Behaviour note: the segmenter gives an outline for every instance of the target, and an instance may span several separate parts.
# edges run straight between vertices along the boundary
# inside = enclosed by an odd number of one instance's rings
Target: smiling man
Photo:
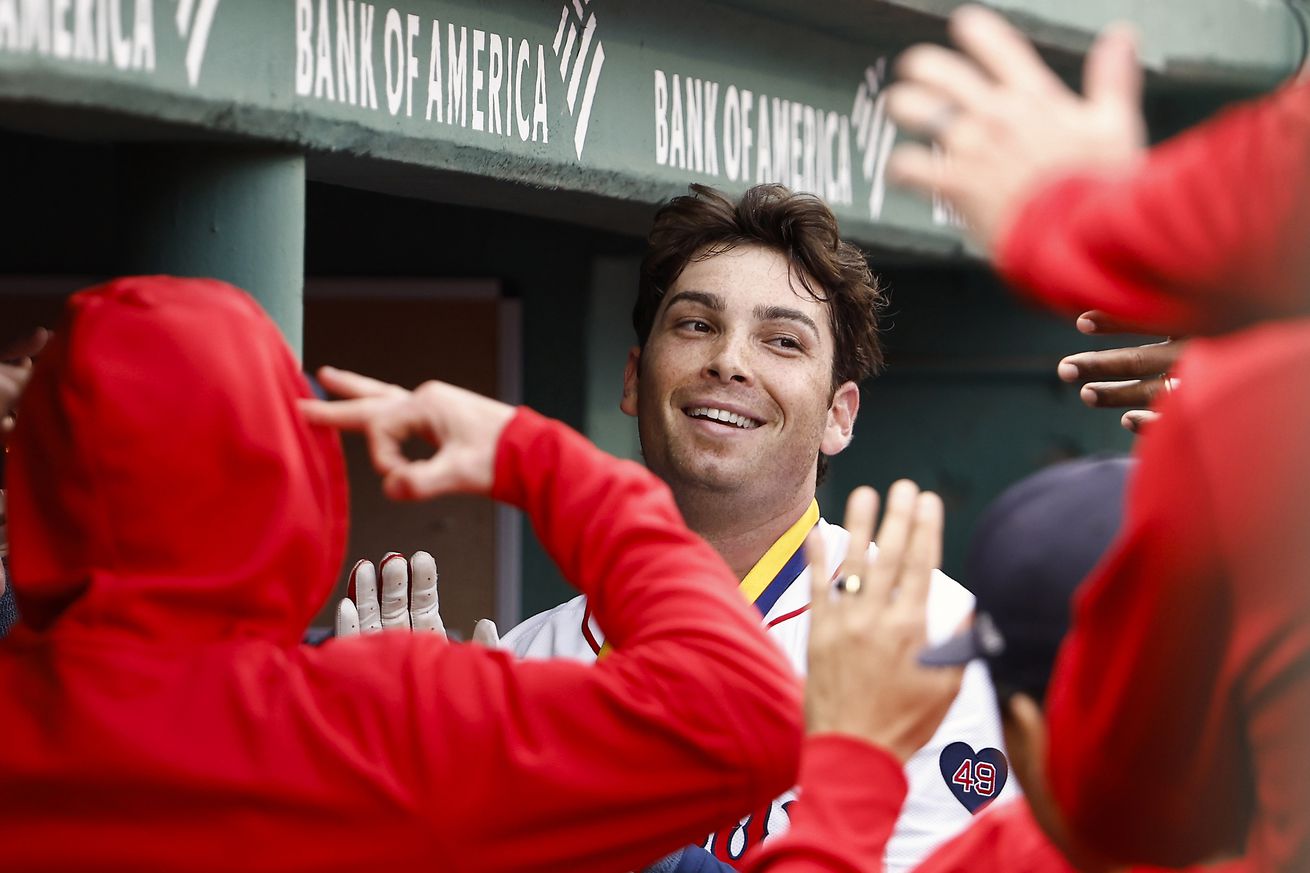
[[[841,241],[834,216],[820,200],[773,185],[753,187],[736,203],[701,185],[661,209],[649,238],[633,319],[638,342],[627,358],[621,409],[636,418],[647,466],[668,484],[687,523],[719,552],[741,580],[742,593],[757,607],[767,630],[803,673],[809,629],[810,576],[801,545],[816,525],[824,538],[832,575],[849,539],[846,531],[821,519],[814,493],[828,459],[849,446],[859,406],[859,382],[879,369],[878,316],[883,296],[861,250]],[[939,732],[908,763],[909,797],[887,850],[888,870],[908,869],[968,823],[972,813],[1003,793],[1007,774],[993,692],[981,664],[968,669],[962,689]],[[503,642],[523,657],[565,656],[589,661],[605,655],[604,633],[582,597],[523,622]],[[720,860],[734,863],[752,846],[787,829],[792,791],[727,830],[710,836],[704,846]],[[937,572],[929,598],[928,636],[932,641],[947,637],[972,608],[972,597],[956,583]],[[713,708],[732,719],[732,700],[704,700],[687,705]],[[978,762],[998,762],[989,780],[976,777]]]

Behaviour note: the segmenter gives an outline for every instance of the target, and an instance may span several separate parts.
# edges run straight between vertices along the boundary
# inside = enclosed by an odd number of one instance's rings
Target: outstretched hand
[[[1058,366],[1058,376],[1067,383],[1083,382],[1079,397],[1086,406],[1101,408],[1128,408],[1121,418],[1121,425],[1138,434],[1157,419],[1159,414],[1149,408],[1159,394],[1171,392],[1178,387],[1178,379],[1171,373],[1186,347],[1186,339],[1171,338],[1165,341],[1136,346],[1078,353],[1063,358]],[[1093,310],[1078,316],[1077,327],[1081,332],[1091,335],[1143,333],[1138,328],[1118,322],[1103,312]]]
[[[1115,169],[1131,165],[1143,153],[1146,137],[1141,107],[1142,77],[1132,30],[1114,25],[1101,34],[1087,55],[1082,96],[1068,88],[1043,61],[1029,40],[997,13],[980,6],[968,5],[955,10],[949,21],[950,34],[959,52],[933,45],[916,45],[903,54],[897,66],[900,81],[888,90],[888,112],[901,128],[935,142],[937,150],[921,144],[900,145],[889,162],[890,178],[925,195],[940,194],[963,216],[970,232],[989,251],[1038,185],[1061,172]]]
[[[438,577],[435,559],[427,551],[417,551],[407,561],[399,552],[389,552],[380,563],[381,587],[378,583],[378,570],[370,560],[360,560],[352,567],[347,597],[339,601],[335,620],[335,635],[341,637],[374,633],[386,629],[400,629],[439,634],[444,638],[447,634],[440,612]],[[495,622],[482,618],[474,627],[472,641],[491,648],[499,647],[499,637]]]
[[[351,372],[323,366],[316,375],[326,390],[345,399],[332,401],[302,400],[300,405],[309,422],[365,434],[374,468],[382,478],[384,494],[394,500],[421,500],[454,493],[488,494],[493,484],[496,450],[501,434],[516,412],[512,406],[445,383],[430,380],[412,391]],[[429,458],[411,459],[402,450],[407,440],[418,438],[437,449]]]
[[[850,734],[885,748],[904,762],[932,738],[959,690],[964,668],[927,667],[919,663],[918,656],[925,644],[927,601],[933,571],[940,562],[944,512],[939,496],[920,491],[913,483],[903,479],[892,486],[878,537],[877,557],[868,558],[877,510],[877,495],[871,488],[857,488],[848,499],[845,525],[851,536],[836,582],[828,582],[822,536],[812,532],[805,545],[812,577],[811,623],[805,701],[808,732]]]
[[[395,552],[388,553],[381,561],[381,589],[378,585],[378,572],[371,561],[359,560],[351,571],[348,596],[339,602],[336,617],[336,636],[341,637],[393,628],[435,633],[446,636],[439,609],[438,574],[433,556],[425,551],[418,551],[406,562],[403,555]]]

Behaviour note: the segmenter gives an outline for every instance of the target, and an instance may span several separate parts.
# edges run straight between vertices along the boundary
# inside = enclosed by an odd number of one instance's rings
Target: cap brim
[[[985,656],[972,625],[944,641],[938,644],[925,647],[920,653],[918,659],[919,663],[926,666],[955,666],[962,665]]]

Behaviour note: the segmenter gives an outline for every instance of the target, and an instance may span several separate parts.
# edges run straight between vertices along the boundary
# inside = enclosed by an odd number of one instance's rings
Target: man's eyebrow
[[[668,299],[665,309],[669,309],[680,303],[687,303],[698,304],[716,312],[723,312],[726,308],[726,302],[721,295],[695,290],[686,290],[678,293]]]
[[[762,321],[792,321],[800,323],[809,329],[817,339],[821,337],[820,331],[815,321],[803,312],[793,308],[781,306],[757,306],[754,311],[755,319]]]

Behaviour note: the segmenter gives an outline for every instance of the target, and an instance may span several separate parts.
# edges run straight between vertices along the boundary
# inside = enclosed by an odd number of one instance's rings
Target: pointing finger
[[[361,431],[376,418],[382,407],[376,398],[363,398],[363,399],[340,401],[328,401],[313,399],[298,399],[297,404],[305,418],[312,424],[331,427],[347,431]]]
[[[341,397],[350,398],[359,398],[376,397],[392,395],[406,390],[399,386],[346,370],[325,366],[320,368],[316,374],[320,383],[330,392]]]

